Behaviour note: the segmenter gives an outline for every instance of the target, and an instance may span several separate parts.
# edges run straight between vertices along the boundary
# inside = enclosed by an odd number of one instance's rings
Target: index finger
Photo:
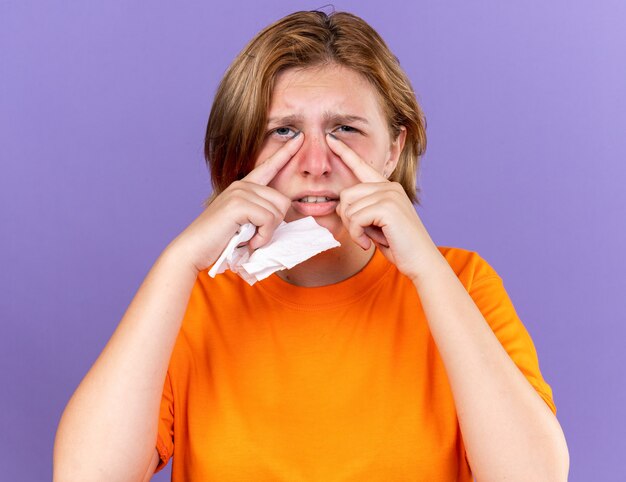
[[[343,142],[331,133],[327,133],[328,144],[332,151],[336,153],[361,182],[387,182],[388,180],[384,176],[358,156],[358,155]]]
[[[266,160],[254,168],[243,180],[257,184],[264,185],[268,185],[271,181],[301,147],[304,136],[300,130]]]

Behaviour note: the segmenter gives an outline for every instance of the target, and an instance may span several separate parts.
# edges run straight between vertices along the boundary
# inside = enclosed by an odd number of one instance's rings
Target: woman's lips
[[[338,199],[325,198],[325,200],[318,197],[309,196],[299,199],[292,202],[292,205],[295,211],[304,216],[323,216],[334,213],[338,204]]]

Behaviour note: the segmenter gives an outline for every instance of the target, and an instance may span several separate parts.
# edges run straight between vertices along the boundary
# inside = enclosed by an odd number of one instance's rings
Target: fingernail
[[[331,137],[332,139],[337,140],[339,139],[332,133],[330,131],[327,135]]]
[[[294,139],[299,136],[302,131],[298,131],[290,138],[293,139]]]

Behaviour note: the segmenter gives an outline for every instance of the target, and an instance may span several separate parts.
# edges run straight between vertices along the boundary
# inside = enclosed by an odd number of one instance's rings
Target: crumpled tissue
[[[250,240],[256,232],[256,227],[250,223],[242,225],[239,231],[231,239],[209,272],[212,278],[228,269],[236,273],[251,285],[258,281],[266,278],[278,270],[289,269],[321,252],[341,245],[334,238],[329,230],[317,224],[313,217],[309,216],[289,223],[282,222],[276,229],[269,243],[257,249],[251,255],[247,246],[239,246]]]

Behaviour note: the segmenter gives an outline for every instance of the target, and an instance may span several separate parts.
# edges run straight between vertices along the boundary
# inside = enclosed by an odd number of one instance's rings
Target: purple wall
[[[0,284],[1,347],[0,479],[15,481],[50,480],[53,437],[63,406],[106,342],[151,264],[165,245],[197,215],[210,188],[202,154],[204,128],[215,86],[231,59],[260,27],[297,8],[315,8],[325,2],[182,2],[48,2],[0,1]],[[483,2],[353,2],[336,0],[336,9],[353,11],[372,23],[388,42],[411,77],[428,118],[429,145],[422,172],[423,206],[419,212],[437,244],[462,246],[479,252],[499,271],[536,344],[545,377],[552,386],[571,454],[571,481],[625,481],[626,425],[624,274],[626,270],[626,189],[626,3],[619,1]]]

